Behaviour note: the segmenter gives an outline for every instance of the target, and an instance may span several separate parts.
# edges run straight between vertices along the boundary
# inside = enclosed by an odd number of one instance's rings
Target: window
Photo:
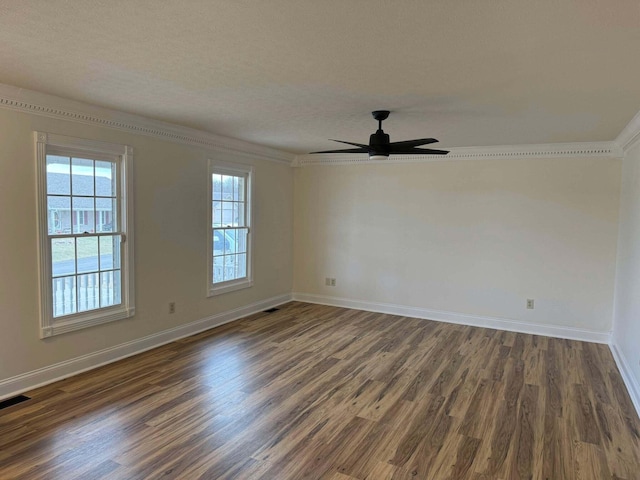
[[[209,171],[209,218],[211,223],[207,250],[209,255],[208,295],[215,295],[252,286],[251,263],[251,232],[250,228],[251,210],[251,183],[253,171],[252,167],[241,165],[210,162]]]
[[[130,147],[36,132],[37,157],[39,242],[40,256],[41,338],[47,337],[98,324],[129,317],[134,314],[133,269],[132,207],[130,195],[132,151]]]

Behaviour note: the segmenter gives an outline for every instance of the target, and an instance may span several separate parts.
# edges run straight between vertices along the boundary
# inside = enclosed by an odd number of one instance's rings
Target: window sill
[[[207,295],[208,297],[215,296],[247,288],[252,287],[253,283],[252,279],[241,279],[210,286]]]
[[[89,312],[82,314],[78,314],[64,318],[51,320],[50,325],[41,327],[40,334],[40,338],[42,339],[69,332],[84,329],[93,326],[111,322],[131,317],[136,313],[134,308],[120,308],[111,310],[107,312],[103,311],[99,312]]]

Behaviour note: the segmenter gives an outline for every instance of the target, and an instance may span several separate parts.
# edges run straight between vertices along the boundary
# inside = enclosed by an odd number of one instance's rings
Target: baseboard
[[[380,303],[311,294],[293,293],[293,300],[362,310],[431,320],[464,325],[503,330],[515,332],[598,343],[609,344],[611,336],[609,332],[600,332],[581,329],[528,323],[509,319],[488,317],[452,312],[442,311],[384,303]]]
[[[615,343],[612,341],[609,346],[613,356],[634,406],[640,418],[640,385],[633,375],[625,356]]]
[[[235,309],[217,314],[186,324],[119,345],[85,355],[0,381],[0,400],[14,396],[19,394],[45,385],[143,352],[197,333],[219,326],[278,305],[288,302],[292,299],[291,294],[285,294],[260,301]]]
[[[232,310],[224,312],[122,344],[19,375],[0,381],[0,400],[11,397],[35,388],[126,358],[180,339],[233,321],[292,300],[383,313],[427,319],[436,321],[554,337],[609,344],[636,408],[640,415],[640,389],[632,376],[624,358],[611,341],[609,333],[562,327],[526,323],[513,320],[472,315],[391,304],[371,302],[319,295],[299,293],[294,293],[273,297]]]

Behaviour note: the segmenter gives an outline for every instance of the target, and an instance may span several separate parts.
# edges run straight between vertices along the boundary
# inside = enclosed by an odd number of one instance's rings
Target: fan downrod
[[[372,112],[372,115],[374,119],[378,121],[378,130],[382,132],[382,121],[387,119],[390,113],[390,111],[384,110],[377,110]]]

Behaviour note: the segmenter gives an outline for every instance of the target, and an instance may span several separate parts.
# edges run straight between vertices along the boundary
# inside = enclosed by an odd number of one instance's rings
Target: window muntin
[[[210,216],[211,220],[209,250],[210,254],[209,265],[209,294],[215,294],[247,287],[251,285],[250,240],[250,205],[251,168],[237,165],[229,166],[213,163],[210,167]]]
[[[127,147],[49,134],[38,133],[38,176],[40,196],[39,209],[40,232],[41,302],[41,335],[44,337],[133,315],[132,245],[128,237],[132,217],[131,204],[127,196],[130,186],[130,173],[131,149]]]

